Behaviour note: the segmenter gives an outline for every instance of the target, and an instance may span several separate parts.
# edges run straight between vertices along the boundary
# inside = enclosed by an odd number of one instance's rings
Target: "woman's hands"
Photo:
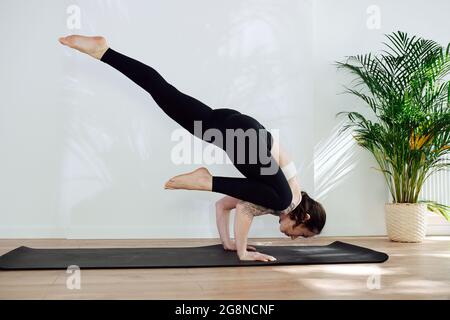
[[[271,261],[276,261],[276,258],[272,256],[261,253],[255,251],[253,252],[245,251],[239,254],[239,259],[242,261],[262,261],[266,262]]]
[[[229,251],[237,251],[237,249],[236,244],[234,240],[230,240],[229,242],[225,243],[223,243],[223,246],[224,250]],[[248,245],[247,246],[247,250],[254,251],[256,251],[256,248],[252,246]]]
[[[238,255],[240,260],[243,261],[276,261],[276,258],[272,256],[257,252],[255,247],[248,245],[247,244],[247,249],[242,253]],[[223,244],[224,250],[229,251],[237,251],[237,249],[236,244],[234,240],[230,240],[230,242],[226,244]]]
[[[234,229],[236,245],[237,253],[240,260],[247,261],[273,261],[277,260],[274,257],[254,251],[248,251],[247,240],[247,236],[254,216],[251,209],[243,203],[238,203],[236,206],[235,222]]]
[[[248,245],[247,246],[247,250],[240,254],[241,255],[238,254],[240,260],[243,261],[276,261],[276,258],[272,256],[257,252],[255,247]],[[223,244],[224,250],[229,251],[237,251],[236,244],[234,240],[231,240],[228,244]]]

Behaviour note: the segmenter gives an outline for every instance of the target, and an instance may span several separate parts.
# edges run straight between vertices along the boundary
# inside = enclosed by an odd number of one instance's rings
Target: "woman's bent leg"
[[[270,184],[257,180],[246,178],[225,177],[215,176],[212,179],[212,191],[224,194],[268,208],[276,210],[283,210],[291,204],[292,198],[292,192],[288,184],[284,182],[285,178],[281,171],[280,174],[272,176],[274,183]]]

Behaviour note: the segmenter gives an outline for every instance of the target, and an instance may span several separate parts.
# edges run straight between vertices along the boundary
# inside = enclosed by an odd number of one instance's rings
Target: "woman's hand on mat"
[[[243,261],[263,261],[267,262],[272,261],[276,261],[276,258],[272,256],[261,253],[255,251],[253,252],[246,251],[238,255],[240,260]]]
[[[223,246],[224,250],[229,251],[237,251],[237,249],[236,244],[234,240],[230,240],[230,242],[226,243],[223,244]],[[247,250],[254,251],[256,251],[256,248],[252,246],[248,245],[247,246]]]

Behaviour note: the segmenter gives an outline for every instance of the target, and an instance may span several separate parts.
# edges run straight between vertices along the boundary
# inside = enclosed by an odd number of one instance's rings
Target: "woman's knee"
[[[215,206],[217,211],[221,211],[234,209],[239,201],[240,200],[230,196],[226,196],[216,201]]]
[[[222,211],[226,209],[226,207],[225,203],[224,198],[221,199],[215,202],[215,205],[216,211]]]

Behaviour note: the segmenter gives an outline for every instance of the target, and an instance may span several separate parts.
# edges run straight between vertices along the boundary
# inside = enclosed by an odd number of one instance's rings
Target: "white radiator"
[[[419,196],[419,200],[431,200],[446,205],[450,205],[450,169],[442,170],[431,175],[425,182]],[[450,223],[445,220],[440,214],[429,212],[428,219],[428,226],[427,235],[450,235]],[[450,160],[450,155],[447,155],[444,159],[446,161]]]
[[[432,200],[446,205],[450,205],[450,168],[435,173],[428,178],[425,182],[420,193],[419,198],[421,200]],[[446,161],[450,160],[450,155],[448,155],[444,158]]]

